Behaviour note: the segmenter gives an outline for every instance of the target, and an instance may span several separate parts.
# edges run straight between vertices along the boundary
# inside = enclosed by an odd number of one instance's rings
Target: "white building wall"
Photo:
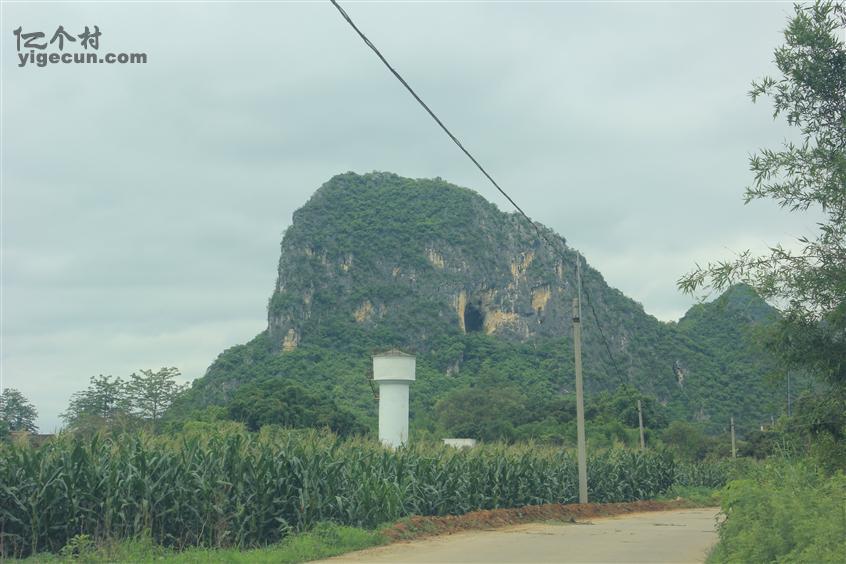
[[[470,448],[475,447],[477,443],[476,439],[468,438],[444,438],[443,442],[445,445],[457,448]]]

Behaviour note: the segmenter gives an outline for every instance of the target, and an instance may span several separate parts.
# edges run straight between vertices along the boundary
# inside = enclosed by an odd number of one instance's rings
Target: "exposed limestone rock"
[[[536,311],[538,315],[540,315],[550,299],[551,293],[549,286],[542,286],[544,287],[539,287],[532,290],[531,299],[531,303],[532,309]]]
[[[526,271],[533,262],[535,254],[533,251],[522,252],[520,259],[514,261],[510,264],[510,268],[512,275],[515,279],[519,279]]]
[[[509,327],[513,329],[519,329],[519,321],[520,317],[517,313],[500,311],[498,310],[492,310],[487,312],[486,313],[484,319],[484,330],[486,334],[493,334],[505,327]]]
[[[368,300],[366,300],[355,310],[354,315],[356,322],[361,323],[367,320],[370,316],[373,310],[373,304]]]
[[[464,316],[467,303],[467,296],[465,290],[462,289],[454,299],[454,306],[459,323],[459,326],[462,333],[466,333],[465,322]]]
[[[296,349],[299,343],[299,336],[298,332],[294,328],[290,328],[286,334],[282,342],[281,348],[283,352],[288,352]]]
[[[445,263],[443,256],[433,249],[428,247],[426,250],[426,256],[430,263],[435,267],[439,269],[444,269]]]
[[[557,277],[559,281],[564,281],[564,273],[565,273],[563,264],[559,262],[559,263],[556,264],[555,268]]]

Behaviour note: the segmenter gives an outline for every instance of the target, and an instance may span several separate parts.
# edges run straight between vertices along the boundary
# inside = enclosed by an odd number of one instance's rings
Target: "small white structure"
[[[394,349],[373,356],[373,378],[379,386],[379,439],[383,444],[395,448],[407,443],[408,439],[409,407],[409,385],[415,380],[416,366],[416,357]]]
[[[468,438],[444,438],[443,442],[445,445],[457,448],[471,448],[475,447],[477,443],[476,439]]]

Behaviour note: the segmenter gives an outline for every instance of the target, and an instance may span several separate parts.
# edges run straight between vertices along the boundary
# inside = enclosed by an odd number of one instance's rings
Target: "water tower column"
[[[408,442],[409,414],[409,385],[415,380],[416,362],[416,357],[397,350],[393,350],[373,356],[373,378],[379,386],[379,439],[384,445],[396,448]]]

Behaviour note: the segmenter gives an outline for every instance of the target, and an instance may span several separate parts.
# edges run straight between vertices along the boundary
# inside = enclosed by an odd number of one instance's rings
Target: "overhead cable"
[[[482,173],[535,230],[540,238],[546,241],[553,253],[563,260],[567,260],[565,256],[559,253],[558,249],[541,229],[538,224],[533,221],[514,200],[494,179],[478,161],[462,144],[457,137],[453,134],[433,111],[420,97],[401,75],[387,60],[373,43],[358,27],[344,9],[340,6],[336,0],[329,0],[333,5],[364,42],[377,56],[387,68],[425,110],[446,134],[473,163]],[[622,380],[622,375],[612,353],[611,349],[600,323],[593,303],[586,291],[593,316],[608,354],[618,376]]]

